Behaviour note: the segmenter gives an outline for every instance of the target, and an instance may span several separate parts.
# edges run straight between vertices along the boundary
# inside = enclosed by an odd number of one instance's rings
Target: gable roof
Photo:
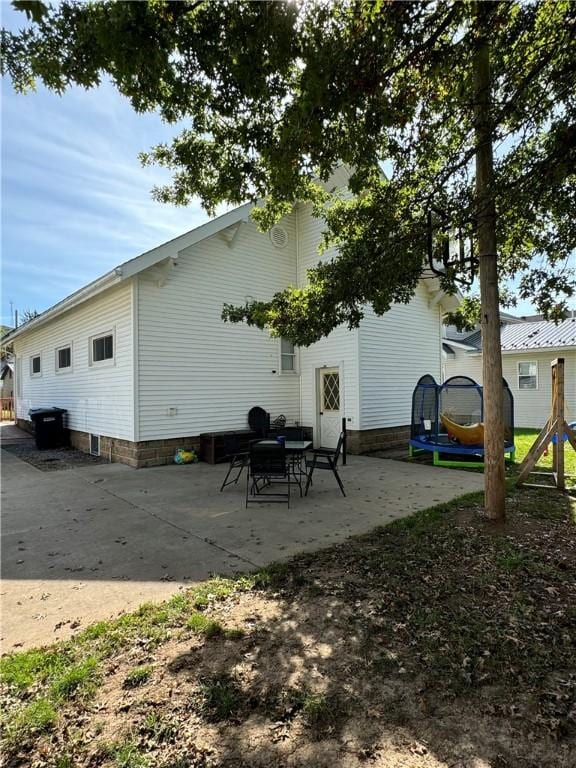
[[[176,259],[179,252],[220,232],[247,219],[254,203],[246,203],[193,229],[135,257],[114,268],[101,277],[89,283],[43,312],[33,319],[6,334],[2,339],[3,344],[9,343],[22,334],[36,328],[61,314],[95,296],[107,289],[167,259]]]
[[[121,264],[68,296],[23,325],[13,329],[2,338],[2,344],[9,344],[17,337],[44,324],[69,310],[143,271],[163,262],[176,261],[180,252],[233,226],[248,221],[251,211],[258,203],[245,203],[193,229],[135,257]],[[435,296],[431,300],[436,304],[441,302],[445,310],[451,311],[456,309],[462,297],[458,291],[453,295],[447,294],[441,287],[439,278],[423,271],[423,277],[427,278],[428,291]],[[349,166],[340,163],[328,180],[321,183],[327,188],[343,186],[351,173]]]
[[[258,203],[245,203],[193,229],[135,257],[123,263],[52,306],[27,323],[12,330],[2,338],[2,343],[10,343],[19,336],[41,325],[107,289],[163,261],[176,258],[179,252],[220,232],[243,221],[247,221],[251,211]],[[351,175],[351,167],[340,162],[333,171],[329,179],[320,183],[327,188],[342,186]]]

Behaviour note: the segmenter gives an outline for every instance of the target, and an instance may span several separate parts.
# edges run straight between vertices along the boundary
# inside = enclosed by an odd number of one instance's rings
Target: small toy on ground
[[[174,463],[179,464],[186,464],[195,463],[199,461],[198,456],[194,450],[187,450],[180,448],[176,450],[174,458]]]

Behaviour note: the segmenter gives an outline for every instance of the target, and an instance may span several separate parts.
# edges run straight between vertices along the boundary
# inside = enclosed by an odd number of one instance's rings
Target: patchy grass
[[[53,649],[32,649],[32,650],[11,654],[0,658],[0,681],[7,686],[13,687],[22,692],[29,688],[34,683],[41,683],[50,677],[57,674],[65,668],[68,661],[68,655],[64,651]]]
[[[141,728],[142,733],[153,741],[159,744],[171,743],[177,738],[179,726],[178,721],[173,717],[164,716],[154,711],[147,714]]]
[[[302,702],[302,711],[305,723],[314,730],[317,736],[324,735],[328,735],[333,729],[341,714],[341,706],[335,699],[329,700],[324,694],[318,693],[308,693],[304,695]]]
[[[216,602],[227,598],[239,591],[251,590],[254,586],[256,577],[244,575],[235,579],[216,577],[197,587],[193,592],[192,603],[195,608],[200,609],[205,609]]]
[[[142,686],[149,681],[153,671],[153,667],[150,665],[141,665],[133,669],[125,676],[123,684],[124,688],[134,688]]]
[[[406,768],[483,764],[505,768],[559,768],[576,764],[576,557],[574,545],[574,503],[567,494],[514,487],[511,481],[507,492],[508,521],[494,524],[483,517],[481,493],[423,511],[329,549],[304,555],[238,579],[215,578],[160,605],[144,604],[137,612],[91,626],[71,640],[48,649],[8,655],[0,663],[4,693],[3,746],[9,764],[31,764],[112,768],[269,767],[293,763],[305,768],[401,765]]]
[[[100,621],[88,627],[70,640],[46,649],[36,649],[8,654],[0,658],[0,676],[5,704],[0,724],[2,742],[12,749],[23,739],[25,744],[32,735],[45,732],[56,727],[60,721],[59,714],[65,703],[73,701],[81,711],[96,694],[101,680],[101,667],[134,646],[149,652],[168,641],[173,634],[183,630],[187,621],[199,604],[208,608],[236,593],[251,589],[256,581],[254,576],[243,576],[236,579],[217,578],[206,581],[196,589],[181,593],[161,604],[146,603],[134,612],[110,621]],[[151,666],[141,665],[127,672],[128,687],[143,685],[150,673]],[[235,630],[223,630],[223,636],[233,638]],[[131,754],[130,742],[125,748],[126,754]]]
[[[50,731],[55,727],[58,717],[57,711],[51,701],[45,698],[39,698],[16,711],[13,717],[2,723],[5,743],[8,749],[14,748],[21,740],[40,735]]]
[[[197,704],[199,710],[209,722],[217,722],[232,719],[238,715],[243,703],[243,696],[241,688],[236,679],[228,673],[209,677],[201,682]]]
[[[215,637],[223,634],[224,631],[222,625],[201,613],[195,613],[190,617],[186,623],[186,627],[196,634],[201,634],[208,638]]]
[[[120,743],[111,745],[105,752],[113,759],[113,765],[117,768],[148,768],[150,764],[149,761],[143,753],[137,743],[129,740]]]
[[[55,674],[50,685],[50,690],[51,698],[56,701],[62,701],[77,696],[90,697],[95,692],[98,681],[98,664],[95,657],[90,656],[75,664]]]
[[[208,617],[202,613],[195,613],[186,621],[186,628],[190,630],[195,634],[202,635],[208,639],[219,637],[223,637],[233,640],[238,640],[244,637],[244,630],[237,628],[225,628],[218,622]]]

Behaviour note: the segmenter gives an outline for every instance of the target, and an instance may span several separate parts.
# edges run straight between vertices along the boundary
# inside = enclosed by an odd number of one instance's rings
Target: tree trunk
[[[483,360],[483,395],[485,435],[484,440],[485,510],[490,519],[500,520],[505,518],[505,483],[503,386],[500,329],[496,231],[496,211],[494,195],[493,142],[491,108],[491,87],[489,35],[488,17],[494,9],[491,3],[478,2],[476,6],[477,37],[474,61],[474,121],[476,148],[476,201],[481,307],[482,356]]]

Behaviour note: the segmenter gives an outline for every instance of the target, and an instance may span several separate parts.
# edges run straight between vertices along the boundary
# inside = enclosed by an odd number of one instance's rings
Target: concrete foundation
[[[347,432],[347,446],[349,454],[365,454],[390,448],[401,447],[405,447],[408,443],[410,432],[410,425],[387,428],[383,428],[368,430],[355,430]]]
[[[193,436],[136,442],[100,435],[100,454],[111,461],[123,463],[134,468],[154,467],[173,463],[174,455],[178,448],[200,452],[200,436]],[[410,425],[369,430],[352,430],[347,433],[347,450],[350,455],[360,455],[396,447],[406,446],[409,439]],[[72,446],[86,453],[90,453],[90,434],[82,431],[70,430],[70,442]],[[34,430],[33,424],[29,421],[18,419],[17,426],[33,434]]]
[[[190,437],[134,442],[102,435],[100,439],[100,455],[112,462],[119,462],[135,468],[159,466],[173,463],[175,453],[177,449],[192,450],[199,451],[200,442],[199,437]],[[79,450],[86,452],[90,452],[90,437],[88,433],[70,430],[70,444]]]
[[[199,451],[200,445],[200,437],[187,437],[135,442],[100,434],[100,455],[112,462],[119,462],[135,468],[159,466],[173,463],[175,453],[178,448]],[[70,445],[83,452],[90,453],[90,434],[82,431],[70,430]],[[34,426],[29,420],[17,419],[17,426],[34,435]]]

